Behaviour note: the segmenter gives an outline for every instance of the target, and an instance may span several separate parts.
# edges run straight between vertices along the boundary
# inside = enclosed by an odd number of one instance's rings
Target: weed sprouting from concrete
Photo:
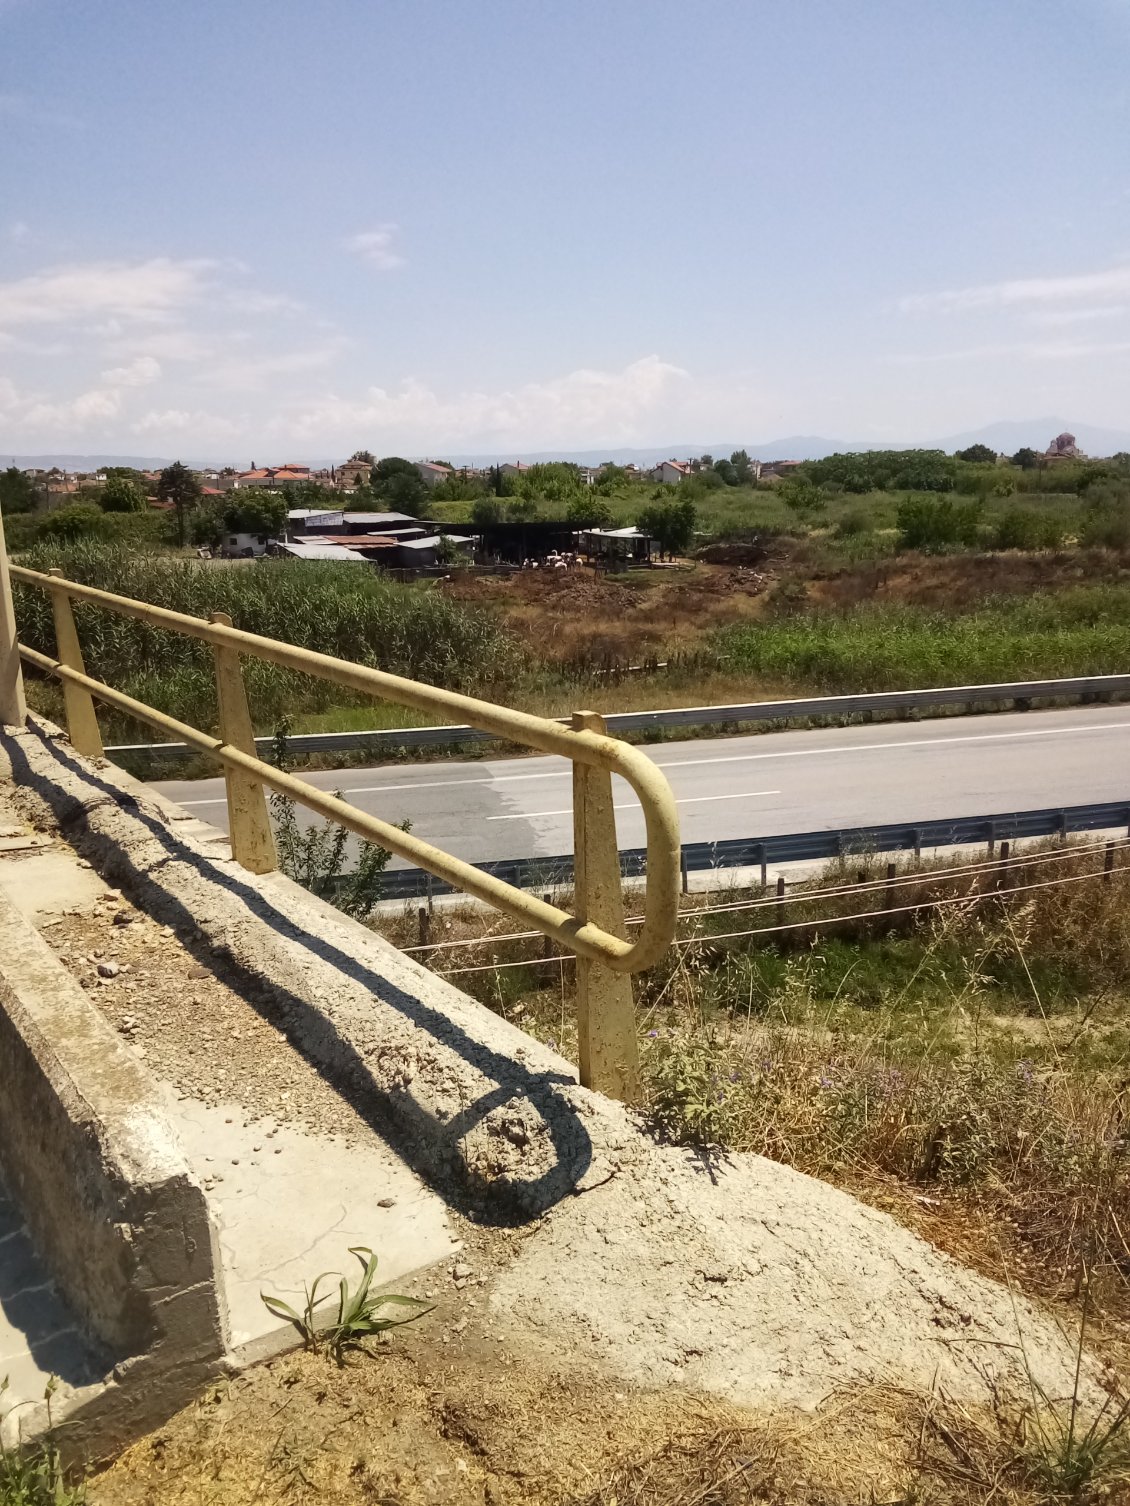
[[[44,1395],[48,1410],[49,1427],[45,1439],[28,1446],[8,1446],[3,1443],[2,1432],[5,1415],[0,1409],[0,1506],[83,1506],[87,1499],[85,1484],[69,1482],[59,1451],[51,1431],[51,1401],[57,1386],[54,1380],[48,1383]],[[8,1377],[0,1380],[0,1401],[8,1388]]]
[[[348,1350],[361,1347],[362,1339],[409,1323],[425,1315],[431,1308],[419,1299],[388,1293],[373,1293],[371,1289],[379,1258],[368,1247],[351,1247],[349,1251],[362,1264],[362,1274],[356,1287],[351,1289],[347,1279],[336,1272],[323,1272],[304,1288],[305,1301],[300,1312],[278,1297],[261,1292],[261,1299],[271,1313],[293,1324],[301,1336],[305,1347],[312,1352],[330,1354],[340,1367]],[[319,1295],[325,1283],[331,1282],[338,1275],[337,1314],[327,1323],[318,1318]],[[387,1307],[413,1309],[407,1316],[396,1316],[382,1312]]]

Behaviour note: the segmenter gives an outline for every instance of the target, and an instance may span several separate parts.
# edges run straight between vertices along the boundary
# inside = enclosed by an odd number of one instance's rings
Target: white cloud
[[[325,368],[332,362],[348,342],[343,339],[335,339],[315,348],[258,356],[251,355],[243,359],[216,359],[209,363],[206,375],[207,382],[219,388],[235,390],[253,390],[261,388],[269,379]]]
[[[1130,341],[1096,342],[1037,341],[1021,342],[1014,341],[980,345],[961,349],[892,356],[888,364],[900,366],[958,362],[969,363],[1001,358],[1051,362],[1077,360],[1105,356],[1119,356],[1130,353]]]
[[[343,249],[358,256],[380,271],[394,270],[404,265],[404,259],[392,246],[398,227],[393,224],[386,224],[365,232],[356,233],[342,241]]]
[[[328,441],[330,437],[391,434],[403,448],[442,446],[472,439],[477,444],[533,448],[633,440],[688,373],[652,354],[614,372],[588,369],[494,393],[472,392],[445,398],[417,379],[407,378],[395,392],[375,386],[356,399],[326,395],[276,423],[276,429],[304,440]]]
[[[230,437],[239,432],[240,426],[231,420],[207,412],[182,409],[169,409],[162,411],[149,411],[130,424],[131,432],[141,435],[172,435],[191,434],[194,439],[205,442],[211,439]]]
[[[1110,298],[1130,295],[1130,264],[1098,272],[1069,276],[1017,279],[953,290],[907,296],[899,300],[900,311],[908,313],[933,312],[963,312],[993,308],[1006,309],[1079,298]]]
[[[161,366],[153,356],[144,355],[138,357],[126,366],[109,369],[102,373],[101,380],[110,386],[117,387],[140,387],[150,385],[161,377]]]
[[[1061,327],[1075,324],[1100,320],[1118,320],[1130,315],[1130,304],[1092,306],[1074,308],[1032,311],[1026,317],[1030,324],[1045,327]]]
[[[216,262],[203,259],[181,260],[154,258],[140,263],[102,262],[60,267],[0,285],[0,326],[86,321],[95,319],[145,323],[166,321],[199,297]]]

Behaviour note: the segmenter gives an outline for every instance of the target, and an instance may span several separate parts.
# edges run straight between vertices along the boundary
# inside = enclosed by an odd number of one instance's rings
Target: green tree
[[[996,452],[990,447],[982,443],[977,443],[955,453],[955,458],[964,462],[974,464],[989,464],[996,462]]]
[[[899,504],[896,515],[901,547],[933,552],[956,546],[972,547],[978,542],[981,505],[979,501],[957,502],[949,498],[936,499],[923,496],[910,496]]]
[[[243,489],[229,493],[221,507],[220,514],[225,530],[231,533],[244,533],[269,537],[281,534],[285,528],[288,510],[288,499],[278,494],[258,489]]]
[[[739,482],[738,471],[732,462],[723,458],[720,458],[713,463],[713,471],[720,476],[727,486],[737,486]]]
[[[517,522],[529,522],[537,518],[539,511],[538,501],[535,496],[528,494],[519,494],[510,498],[507,504],[507,515],[510,520]]]
[[[797,477],[780,482],[777,488],[777,494],[788,508],[799,516],[809,518],[825,509],[827,501],[826,494],[821,487],[802,477]]]
[[[737,475],[739,484],[747,484],[753,480],[752,462],[746,451],[742,449],[731,453],[730,462]]]
[[[0,474],[0,510],[5,514],[25,513],[34,510],[36,499],[36,489],[33,480],[16,466],[10,466]]]
[[[471,505],[470,514],[472,523],[477,527],[487,527],[501,522],[503,515],[503,502],[495,495],[485,495],[474,500]]]
[[[401,457],[390,456],[383,458],[374,465],[370,480],[371,495],[379,510],[399,511],[414,517],[419,516],[429,500],[429,489],[421,477],[415,464]]]
[[[356,451],[350,456],[350,460],[354,461],[367,463],[372,466],[376,463],[373,454],[364,448]]]
[[[178,461],[162,470],[157,485],[157,499],[162,502],[172,502],[176,514],[178,543],[183,546],[186,542],[188,516],[199,504],[201,496],[201,487],[194,473]]]
[[[108,476],[97,498],[98,504],[104,512],[130,513],[144,511],[146,504],[145,496],[137,483],[126,475],[114,474]]]
[[[693,501],[685,498],[657,502],[641,511],[637,520],[637,527],[644,533],[652,537],[659,546],[661,554],[672,556],[685,553],[692,541],[698,512]]]
[[[1040,458],[1037,452],[1029,447],[1021,447],[1011,458],[1011,463],[1021,469],[1029,470],[1038,468]]]
[[[570,500],[566,509],[566,521],[582,528],[606,528],[611,526],[614,520],[614,515],[610,506],[601,496],[593,494],[593,488]]]
[[[90,536],[109,536],[108,519],[99,507],[88,503],[77,503],[54,511],[43,517],[38,530],[38,537],[67,542]]]

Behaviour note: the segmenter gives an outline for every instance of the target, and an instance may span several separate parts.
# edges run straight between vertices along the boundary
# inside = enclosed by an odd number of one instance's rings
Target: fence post
[[[24,727],[27,717],[10,576],[2,521],[0,517],[0,723],[14,727]]]
[[[63,691],[68,733],[72,744],[78,753],[93,758],[103,758],[104,751],[92,695],[84,688],[63,680]],[[65,666],[81,673],[86,673],[70,599],[61,585],[50,590],[56,638],[58,659]],[[53,578],[62,580],[62,570],[53,567],[48,573]]]
[[[578,955],[576,964],[580,1083],[627,1103],[638,1103],[642,1096],[631,977]],[[575,887],[574,908],[578,920],[595,923],[614,936],[625,937],[622,884],[610,771],[574,761],[573,772]],[[574,712],[571,726],[577,731],[605,732],[604,718],[591,711]]]
[[[252,873],[268,873],[277,870],[277,856],[263,785],[249,775],[224,765],[232,853],[237,862]],[[213,645],[218,700],[220,737],[222,742],[241,752],[256,756],[256,748],[238,651],[227,646]],[[214,611],[208,619],[215,624],[232,627],[230,615]]]

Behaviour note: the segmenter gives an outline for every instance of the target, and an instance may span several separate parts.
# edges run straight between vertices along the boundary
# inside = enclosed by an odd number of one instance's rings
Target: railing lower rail
[[[657,963],[673,938],[680,888],[678,816],[665,776],[643,752],[606,735],[601,716],[581,710],[569,726],[238,629],[222,613],[205,620],[106,592],[62,577],[11,565],[11,578],[50,594],[56,631],[57,658],[19,643],[18,654],[25,664],[62,681],[69,734],[78,752],[95,758],[104,754],[94,701],[105,703],[219,760],[225,771],[233,856],[251,871],[265,874],[278,866],[264,790],[269,788],[407,859],[444,882],[544,932],[576,956],[581,1082],[632,1102],[640,1089],[630,974]],[[571,760],[574,778],[575,912],[570,914],[257,757],[240,660],[246,655],[334,682],[354,690],[425,711],[450,714],[495,736]],[[77,600],[210,644],[215,660],[220,736],[211,736],[109,686],[86,673],[71,601]],[[632,943],[626,939],[611,774],[623,776],[641,801],[647,835],[644,921]]]

